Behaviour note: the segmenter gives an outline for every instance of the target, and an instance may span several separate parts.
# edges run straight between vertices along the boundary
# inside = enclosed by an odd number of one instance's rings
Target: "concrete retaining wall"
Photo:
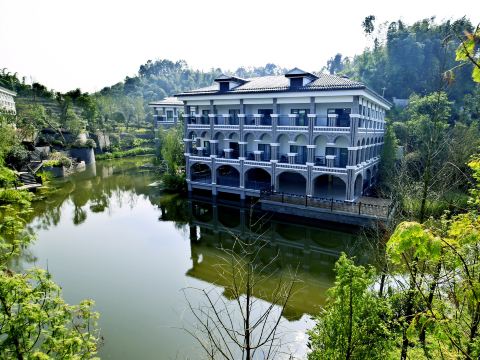
[[[94,150],[91,148],[73,148],[71,149],[70,150],[70,156],[73,158],[79,159],[80,161],[84,161],[86,165],[90,164],[95,163],[95,157]]]

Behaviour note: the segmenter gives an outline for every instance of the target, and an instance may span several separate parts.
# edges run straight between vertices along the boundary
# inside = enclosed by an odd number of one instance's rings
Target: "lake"
[[[334,282],[333,266],[342,251],[355,256],[362,262],[369,262],[368,252],[358,229],[323,224],[313,220],[286,219],[240,207],[234,203],[225,204],[165,194],[157,186],[149,186],[159,178],[149,165],[153,160],[150,156],[110,161],[102,161],[82,172],[65,179],[52,181],[50,195],[35,203],[30,227],[37,233],[37,241],[26,250],[20,265],[25,268],[36,266],[48,268],[56,282],[62,286],[66,301],[73,304],[85,298],[95,299],[95,309],[101,313],[99,324],[104,341],[98,353],[104,359],[196,359],[203,355],[195,339],[187,333],[194,320],[186,300],[195,305],[204,301],[200,293],[190,288],[212,289],[224,294],[228,286],[217,270],[221,246],[226,247],[236,238],[242,239],[260,236],[268,245],[261,248],[261,259],[276,259],[278,272],[265,284],[265,288],[254,291],[261,305],[271,302],[269,294],[279,276],[292,267],[296,270],[300,282],[286,307],[281,326],[286,351],[300,358],[306,354],[308,338],[305,331],[313,326],[312,317],[325,301],[325,292]],[[235,301],[225,294],[225,302]]]

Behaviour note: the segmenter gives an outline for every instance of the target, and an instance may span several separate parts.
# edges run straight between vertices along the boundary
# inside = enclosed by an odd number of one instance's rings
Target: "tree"
[[[308,357],[310,360],[325,359],[382,359],[393,346],[393,337],[388,325],[389,320],[392,315],[388,302],[371,291],[376,279],[376,271],[370,267],[357,266],[343,254],[335,265],[336,278],[335,284],[328,292],[327,302],[321,313],[316,318],[316,326],[309,331],[311,352]]]
[[[163,158],[166,162],[168,166],[169,173],[174,175],[178,173],[179,167],[184,164],[184,149],[182,133],[182,129],[178,126],[168,130],[164,132],[161,132],[159,140],[161,144],[161,154]]]
[[[461,41],[456,51],[456,60],[462,62],[462,64],[470,63],[473,64],[472,78],[475,82],[480,83],[480,23],[473,32],[465,31],[465,39],[460,39]]]
[[[50,278],[49,274],[43,270],[35,270],[22,274],[17,274],[4,270],[0,277],[0,346],[3,359],[19,359],[90,358],[95,355],[98,341],[98,330],[95,330],[98,314],[92,311],[93,301],[83,301],[77,306],[71,306],[65,303],[61,296],[60,288]]]
[[[444,179],[452,179],[453,174],[458,171],[458,167],[448,161],[449,149],[451,142],[449,126],[448,122],[450,118],[451,108],[451,103],[444,92],[438,92],[425,96],[413,95],[406,110],[408,117],[406,124],[408,132],[408,140],[405,147],[407,154],[398,167],[394,179],[395,183],[393,186],[394,190],[407,210],[411,202],[416,203],[410,210],[423,222],[427,218],[429,205],[432,200],[441,199],[447,193],[458,185]]]
[[[376,18],[374,15],[370,15],[366,17],[362,23],[362,26],[364,30],[364,32],[368,35],[372,34],[375,28],[374,23],[374,22]]]
[[[14,189],[0,189],[0,354],[3,359],[52,359],[56,358],[81,359],[93,358],[96,354],[99,335],[96,323],[99,314],[92,311],[93,301],[83,301],[77,306],[67,305],[62,298],[59,286],[52,281],[47,271],[35,269],[24,272],[15,272],[10,266],[26,246],[33,241],[33,235],[26,227],[26,219],[31,210],[30,204],[33,197],[31,193]]]
[[[397,151],[397,142],[393,128],[392,124],[388,122],[387,126],[386,131],[384,138],[384,143],[381,155],[381,160],[379,168],[379,174],[381,183],[384,188],[390,187],[390,184],[392,184],[392,177],[395,173],[395,167]]]
[[[336,74],[340,72],[344,69],[344,65],[342,61],[342,54],[338,53],[332,58],[327,61],[327,69],[331,75]]]
[[[242,359],[249,360],[260,357],[264,359],[276,359],[282,350],[280,327],[282,315],[292,293],[295,282],[295,274],[282,274],[276,264],[277,255],[262,263],[260,257],[261,250],[269,243],[259,236],[242,240],[237,238],[231,247],[221,249],[223,254],[219,257],[218,272],[228,286],[224,289],[227,299],[214,289],[201,289],[193,288],[185,289],[185,295],[190,311],[194,314],[195,321],[191,328],[184,329],[197,340],[209,359]],[[206,303],[196,306],[189,301],[188,291],[200,291]],[[272,286],[267,286],[268,295],[261,293],[266,283],[278,275],[278,281]],[[267,305],[262,304],[258,299],[266,295],[270,299]]]

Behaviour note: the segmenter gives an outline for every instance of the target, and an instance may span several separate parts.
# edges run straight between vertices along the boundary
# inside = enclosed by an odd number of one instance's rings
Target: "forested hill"
[[[353,79],[361,81],[390,100],[394,97],[404,99],[409,98],[412,94],[425,95],[438,90],[445,90],[454,107],[453,117],[467,102],[474,103],[480,92],[472,79],[472,64],[460,66],[455,57],[455,52],[466,29],[470,33],[474,28],[469,20],[465,18],[440,22],[432,18],[422,20],[410,25],[399,20],[377,25],[374,16],[369,16],[364,20],[363,27],[364,34],[371,39],[371,46],[366,48],[362,53],[351,58],[342,56],[340,52],[331,58],[325,66],[319,63],[317,69],[303,69],[314,72],[329,72],[333,74],[346,75]],[[111,102],[119,103],[138,108],[137,103],[143,103],[145,110],[148,114],[148,103],[182,91],[210,85],[216,77],[223,72],[245,78],[257,76],[283,74],[288,70],[272,63],[259,67],[245,68],[241,67],[233,71],[213,67],[209,72],[192,69],[184,60],[176,61],[161,59],[154,61],[150,60],[140,66],[137,74],[114,85],[104,88],[93,96],[97,102],[106,99]],[[41,84],[27,85],[5,69],[0,72],[0,86],[17,91],[20,97],[27,98],[43,97],[61,101],[68,96],[75,104],[77,99],[85,99],[89,94],[82,94],[78,88],[65,94],[55,93]],[[444,81],[447,73],[449,81]]]
[[[381,94],[384,92],[386,99],[399,98],[408,99],[412,94],[425,95],[435,91],[444,90],[457,106],[463,103],[464,96],[474,90],[475,84],[472,79],[472,63],[459,67],[455,52],[465,31],[472,32],[475,28],[467,18],[438,22],[433,18],[420,20],[411,25],[406,24],[400,20],[382,24],[376,25],[374,16],[368,16],[363,23],[365,35],[371,39],[371,47],[366,49],[363,53],[350,58],[343,58],[340,53],[330,59],[326,68],[328,72],[343,74],[361,81]],[[455,71],[448,72],[451,68]],[[445,75],[450,78],[445,80]]]
[[[106,87],[99,92],[103,95],[123,95],[137,97],[142,97],[147,101],[157,100],[170,95],[187,90],[211,85],[216,77],[224,71],[220,68],[212,69],[207,72],[191,69],[184,60],[174,62],[169,60],[164,59],[154,61],[150,60],[145,64],[140,66],[137,76],[131,77],[126,77],[124,82],[121,82],[110,87]],[[273,64],[268,64],[264,66],[249,68],[242,67],[233,72],[234,75],[244,78],[259,76],[283,74],[288,70]]]

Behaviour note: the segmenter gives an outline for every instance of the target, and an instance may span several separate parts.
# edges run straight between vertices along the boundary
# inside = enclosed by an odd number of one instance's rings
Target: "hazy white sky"
[[[362,18],[370,14],[376,15],[377,23],[401,19],[408,22],[435,15],[438,19],[457,18],[466,15],[474,22],[480,22],[480,0],[466,0],[459,2],[440,0],[398,0],[394,1],[380,0],[333,1],[309,0],[191,0],[162,1],[146,0],[0,0],[0,65],[57,90],[64,91],[79,87],[84,91],[94,91],[122,80],[127,75],[134,75],[140,65],[151,59],[164,58],[172,60],[185,59],[192,68],[205,69],[216,67],[233,70],[240,66],[264,65],[270,62],[289,68],[296,66],[311,71],[320,69],[332,55],[338,52],[348,56],[358,53],[370,42],[364,37],[361,27]]]

